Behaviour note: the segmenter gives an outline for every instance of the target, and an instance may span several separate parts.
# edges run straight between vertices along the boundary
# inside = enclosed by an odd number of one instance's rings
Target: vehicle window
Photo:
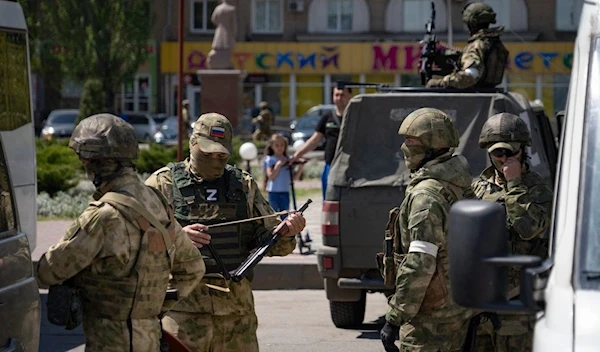
[[[306,117],[319,117],[321,114],[321,109],[310,109],[303,115]]]
[[[2,142],[0,138],[0,238],[8,237],[5,234],[9,231],[16,230],[16,224],[15,213],[13,207],[14,202],[12,189],[11,185],[6,161],[3,149],[2,148]]]
[[[27,37],[25,32],[8,31],[3,29],[0,32],[0,61],[2,64],[2,68],[9,68],[0,70],[0,130],[6,131],[15,129],[31,122],[31,105],[28,69],[27,48]]]
[[[172,129],[176,130],[178,125],[178,121],[177,118],[167,118],[164,122],[161,128],[161,129],[165,130],[168,129]]]
[[[78,115],[74,113],[60,113],[62,114],[57,114],[52,116],[49,120],[50,120],[50,123],[57,124],[74,124],[76,120]]]
[[[301,118],[297,123],[295,128],[298,129],[314,129],[318,123],[319,119],[318,117],[310,117],[306,116],[308,117]]]
[[[132,124],[136,124],[138,125],[147,123],[147,120],[145,116],[139,115],[133,115],[129,116],[129,123]]]
[[[594,43],[594,48],[591,54],[586,103],[585,121],[586,131],[584,135],[584,141],[582,179],[583,186],[581,196],[584,200],[581,204],[578,217],[581,221],[578,231],[579,247],[581,251],[580,260],[581,285],[587,288],[600,289],[600,283],[600,87],[598,83],[600,79],[600,38],[595,38]]]

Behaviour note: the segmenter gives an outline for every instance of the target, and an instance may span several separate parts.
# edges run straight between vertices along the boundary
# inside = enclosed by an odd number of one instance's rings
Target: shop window
[[[507,76],[509,91],[519,93],[523,95],[527,99],[531,101],[537,99],[536,92],[536,74],[509,73],[505,76]]]
[[[395,74],[390,73],[388,74],[383,73],[385,74],[367,74],[366,77],[366,82],[368,83],[379,84],[387,84],[391,86],[394,86],[395,80]],[[364,93],[374,93],[378,90],[375,88],[366,88]]]
[[[423,85],[421,81],[421,78],[419,74],[402,74],[400,78],[400,85],[403,87],[422,87]]]
[[[146,74],[137,74],[133,80],[127,81],[123,84],[122,91],[123,91],[122,98],[122,108],[123,112],[149,112],[150,108],[150,101],[151,97],[150,90],[150,75]]]
[[[268,102],[270,107],[277,119],[289,117],[289,75],[268,75],[268,83],[265,83],[262,87],[262,100]]]
[[[283,29],[283,0],[253,0],[252,5],[253,32],[258,33],[281,33]]]
[[[369,32],[369,8],[365,0],[322,0],[320,1],[311,1],[308,14],[308,30],[310,33],[331,32],[347,33],[350,32]]]
[[[391,32],[423,32],[426,24],[429,20],[431,16],[431,2],[419,0],[392,0],[387,4],[386,17],[386,31]],[[436,31],[446,30],[447,26],[446,13],[446,0],[435,0],[436,20]]]
[[[580,20],[581,13],[583,4],[583,0],[556,0],[556,29],[559,31],[577,31]]]
[[[215,26],[211,20],[211,16],[215,8],[219,5],[219,0],[191,0],[190,23],[190,31],[194,33],[211,32],[215,30]]]
[[[324,84],[322,75],[303,75],[296,75],[296,104],[295,108],[297,117],[303,116],[310,108],[317,105],[324,104]]]

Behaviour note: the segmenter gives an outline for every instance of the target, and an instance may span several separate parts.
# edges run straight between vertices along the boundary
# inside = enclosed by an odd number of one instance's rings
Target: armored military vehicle
[[[377,269],[376,253],[382,251],[384,232],[389,210],[401,204],[410,173],[405,166],[401,149],[403,139],[397,132],[404,118],[413,111],[422,107],[433,107],[445,111],[452,119],[460,132],[460,144],[456,151],[466,157],[471,165],[473,178],[477,178],[481,171],[491,164],[486,151],[479,148],[478,139],[481,128],[488,117],[501,112],[509,112],[520,116],[529,126],[532,137],[532,145],[529,152],[531,168],[547,179],[549,184],[553,184],[557,159],[557,148],[556,141],[547,116],[537,105],[534,110],[524,95],[493,89],[476,91],[418,88],[394,88],[381,86],[377,93],[358,95],[352,98],[344,114],[335,157],[332,163],[326,195],[322,211],[323,247],[317,252],[319,273],[323,278],[333,323],[338,327],[348,327],[363,323],[367,292],[393,293],[393,287],[386,287]]]

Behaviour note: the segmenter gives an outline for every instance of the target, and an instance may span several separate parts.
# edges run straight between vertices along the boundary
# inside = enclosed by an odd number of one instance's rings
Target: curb
[[[287,290],[310,289],[324,289],[324,282],[319,273],[316,263],[303,263],[293,262],[287,263],[283,262],[273,263],[268,263],[260,262],[254,269],[254,277],[251,286],[253,290]],[[33,269],[37,277],[37,261],[33,261]],[[49,286],[41,285],[38,280],[39,289],[47,289]]]

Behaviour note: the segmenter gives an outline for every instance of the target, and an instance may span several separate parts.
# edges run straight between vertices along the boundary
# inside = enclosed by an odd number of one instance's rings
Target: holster
[[[400,254],[393,252],[393,239],[390,237],[386,237],[384,241],[384,252],[380,252],[376,254],[376,259],[378,268],[386,286],[395,287],[396,282],[397,270],[402,261],[405,256],[404,254]]]
[[[60,326],[64,326],[66,330],[73,330],[81,324],[83,319],[83,311],[78,289],[68,284],[62,284],[60,285],[54,285],[49,287],[47,299],[47,316],[50,323]]]

